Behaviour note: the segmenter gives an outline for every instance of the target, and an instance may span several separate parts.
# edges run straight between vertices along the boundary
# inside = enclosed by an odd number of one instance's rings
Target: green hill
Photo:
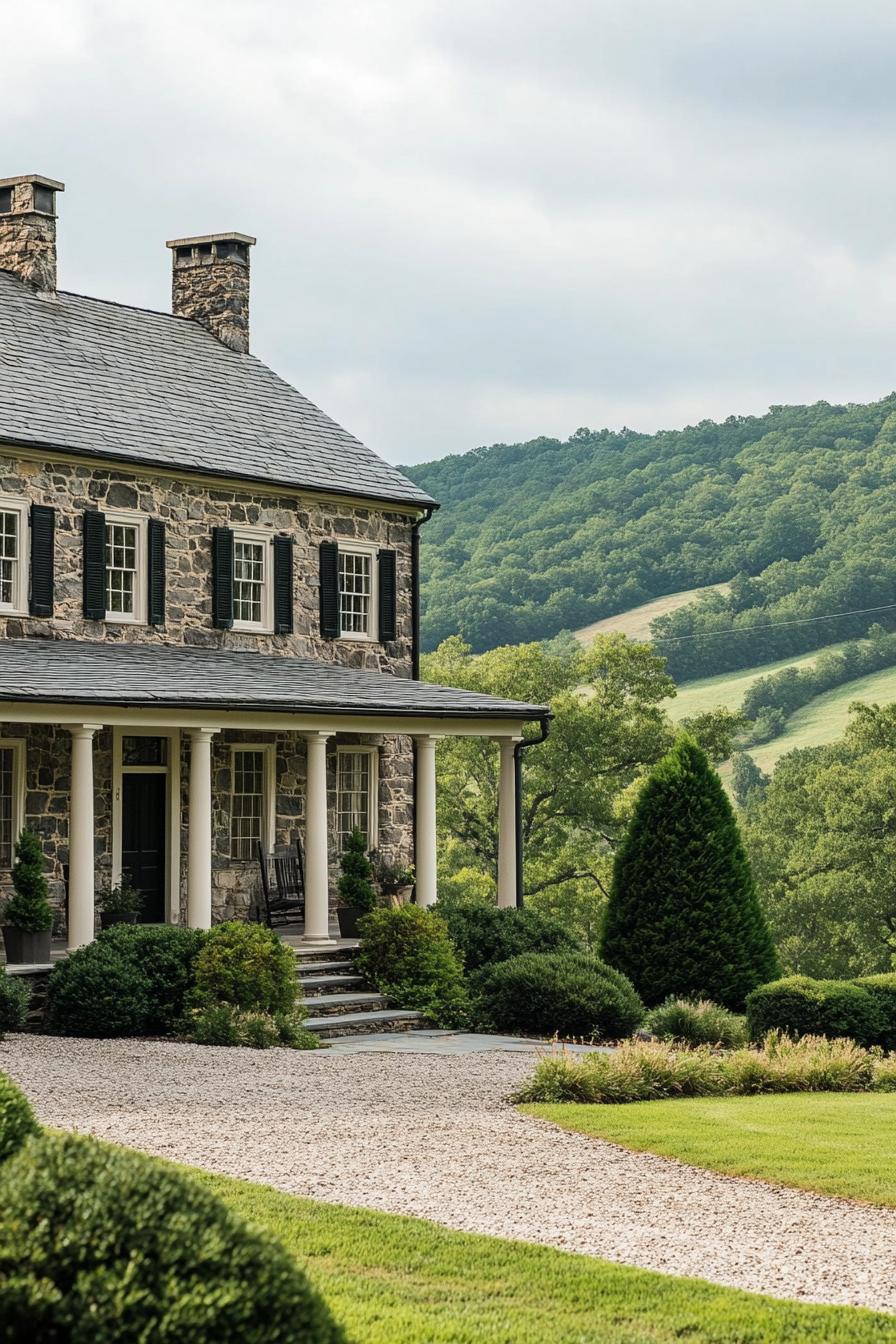
[[[404,470],[443,504],[422,532],[424,635],[430,649],[451,633],[461,633],[476,649],[549,637],[563,629],[575,630],[666,595],[730,582],[729,592],[715,592],[660,616],[653,625],[674,676],[684,680],[793,656],[864,633],[872,619],[894,629],[896,610],[855,617],[831,614],[896,604],[896,394],[870,405],[773,407],[765,417],[739,417],[656,434],[579,430],[566,441],[542,438],[523,444],[502,444]]]

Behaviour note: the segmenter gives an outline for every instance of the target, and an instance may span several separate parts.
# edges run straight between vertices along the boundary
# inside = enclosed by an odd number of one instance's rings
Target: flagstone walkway
[[[165,1042],[80,1040],[18,1035],[0,1042],[0,1067],[22,1085],[46,1124],[78,1130],[162,1156],[318,1199],[420,1216],[450,1227],[535,1242],[678,1275],[687,1275],[787,1298],[860,1305],[896,1312],[896,1209],[878,1209],[706,1172],[560,1130],[517,1113],[505,1099],[533,1069],[532,1051],[495,1050],[447,1054],[411,1049],[355,1052],[220,1049]]]

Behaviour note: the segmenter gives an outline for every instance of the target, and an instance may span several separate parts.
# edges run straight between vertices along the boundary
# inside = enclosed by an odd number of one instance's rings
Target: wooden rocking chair
[[[297,838],[292,846],[279,847],[271,854],[267,854],[259,841],[257,848],[261,879],[261,900],[258,907],[259,918],[270,928],[296,922],[304,918],[305,898],[304,864],[300,843]]]

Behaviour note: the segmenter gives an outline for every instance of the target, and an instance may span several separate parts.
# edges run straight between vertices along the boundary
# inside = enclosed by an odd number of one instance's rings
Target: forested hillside
[[[423,530],[424,632],[427,648],[458,632],[477,649],[549,637],[668,593],[731,580],[731,588],[664,617],[653,626],[672,673],[680,679],[746,666],[865,634],[872,621],[896,629],[896,610],[809,623],[805,618],[896,603],[896,394],[871,405],[774,407],[763,417],[739,417],[656,434],[579,430],[566,442],[548,439],[482,449],[404,470],[443,506]]]

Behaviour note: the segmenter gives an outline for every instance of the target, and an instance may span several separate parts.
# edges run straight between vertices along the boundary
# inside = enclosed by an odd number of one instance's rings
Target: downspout
[[[522,801],[522,754],[524,750],[544,742],[548,735],[549,730],[550,714],[545,714],[540,721],[540,737],[518,741],[514,747],[515,813],[516,898],[516,908],[522,908],[524,903],[523,878],[524,841],[523,836]]]
[[[420,679],[421,630],[420,607],[420,595],[419,530],[422,525],[430,520],[436,506],[432,505],[425,507],[424,513],[411,524],[411,574],[412,588],[411,592],[412,610],[412,667],[411,676],[415,681]]]

